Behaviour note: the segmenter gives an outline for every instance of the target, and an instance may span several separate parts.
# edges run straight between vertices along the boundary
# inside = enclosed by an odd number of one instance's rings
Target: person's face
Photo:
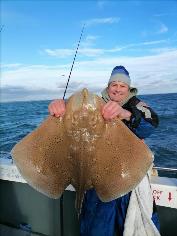
[[[111,100],[117,102],[121,102],[128,96],[129,92],[129,87],[126,83],[115,81],[114,81],[110,83],[107,90],[109,96]]]

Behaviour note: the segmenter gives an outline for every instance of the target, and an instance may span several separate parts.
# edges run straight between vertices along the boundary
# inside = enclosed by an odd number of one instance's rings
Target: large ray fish
[[[54,198],[59,198],[67,186],[71,184],[75,187],[77,196],[77,207],[80,208],[84,192],[88,189],[94,187],[100,199],[105,202],[110,201],[131,191],[142,180],[153,161],[152,154],[149,148],[126,127],[122,121],[118,118],[110,122],[106,122],[101,115],[101,108],[104,103],[100,97],[94,94],[89,93],[87,89],[83,90],[72,95],[69,99],[66,105],[66,112],[63,118],[57,118],[50,116],[36,129],[21,140],[12,150],[12,156],[20,172],[26,181],[34,188],[48,196]]]

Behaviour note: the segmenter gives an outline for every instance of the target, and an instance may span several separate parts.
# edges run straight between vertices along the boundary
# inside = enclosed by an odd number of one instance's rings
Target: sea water
[[[150,106],[158,113],[160,122],[159,126],[151,136],[145,140],[155,155],[155,165],[162,167],[177,168],[177,92],[172,94],[164,94],[144,95],[138,97]],[[10,151],[15,144],[30,132],[36,128],[48,115],[48,106],[51,101],[27,101],[23,102],[11,102],[1,103],[0,112],[0,161],[5,159],[11,161]],[[164,172],[162,171],[158,173],[163,176],[166,175],[170,177],[177,177],[177,173]]]

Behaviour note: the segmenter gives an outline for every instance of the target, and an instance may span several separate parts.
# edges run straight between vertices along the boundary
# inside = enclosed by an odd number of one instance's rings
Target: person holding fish
[[[102,108],[101,112],[104,119],[109,122],[117,117],[121,119],[128,128],[139,138],[143,141],[145,138],[149,137],[154,130],[158,125],[159,121],[158,116],[148,105],[136,97],[138,90],[135,88],[131,87],[131,80],[128,72],[124,66],[116,66],[112,71],[107,87],[102,92],[102,98],[105,102],[105,104]],[[80,218],[80,236],[112,236],[116,233],[120,236],[125,235],[132,236],[125,233],[125,224],[127,212],[132,193],[131,192],[110,202],[102,202],[98,197],[94,189],[91,189],[86,192],[83,203]],[[51,102],[48,107],[50,114],[56,117],[64,116],[66,110],[65,101],[60,99]],[[155,203],[153,205],[153,210],[151,218],[154,225],[156,226],[153,235],[158,235],[159,226],[159,222],[156,210]],[[144,235],[142,234],[131,234],[134,235]],[[145,234],[149,236],[153,234]]]

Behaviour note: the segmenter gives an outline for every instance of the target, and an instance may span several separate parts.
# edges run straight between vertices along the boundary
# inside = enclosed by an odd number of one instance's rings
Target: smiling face
[[[114,81],[110,83],[107,90],[109,96],[111,100],[116,102],[120,103],[128,96],[129,92],[129,86],[125,83],[117,81]]]

